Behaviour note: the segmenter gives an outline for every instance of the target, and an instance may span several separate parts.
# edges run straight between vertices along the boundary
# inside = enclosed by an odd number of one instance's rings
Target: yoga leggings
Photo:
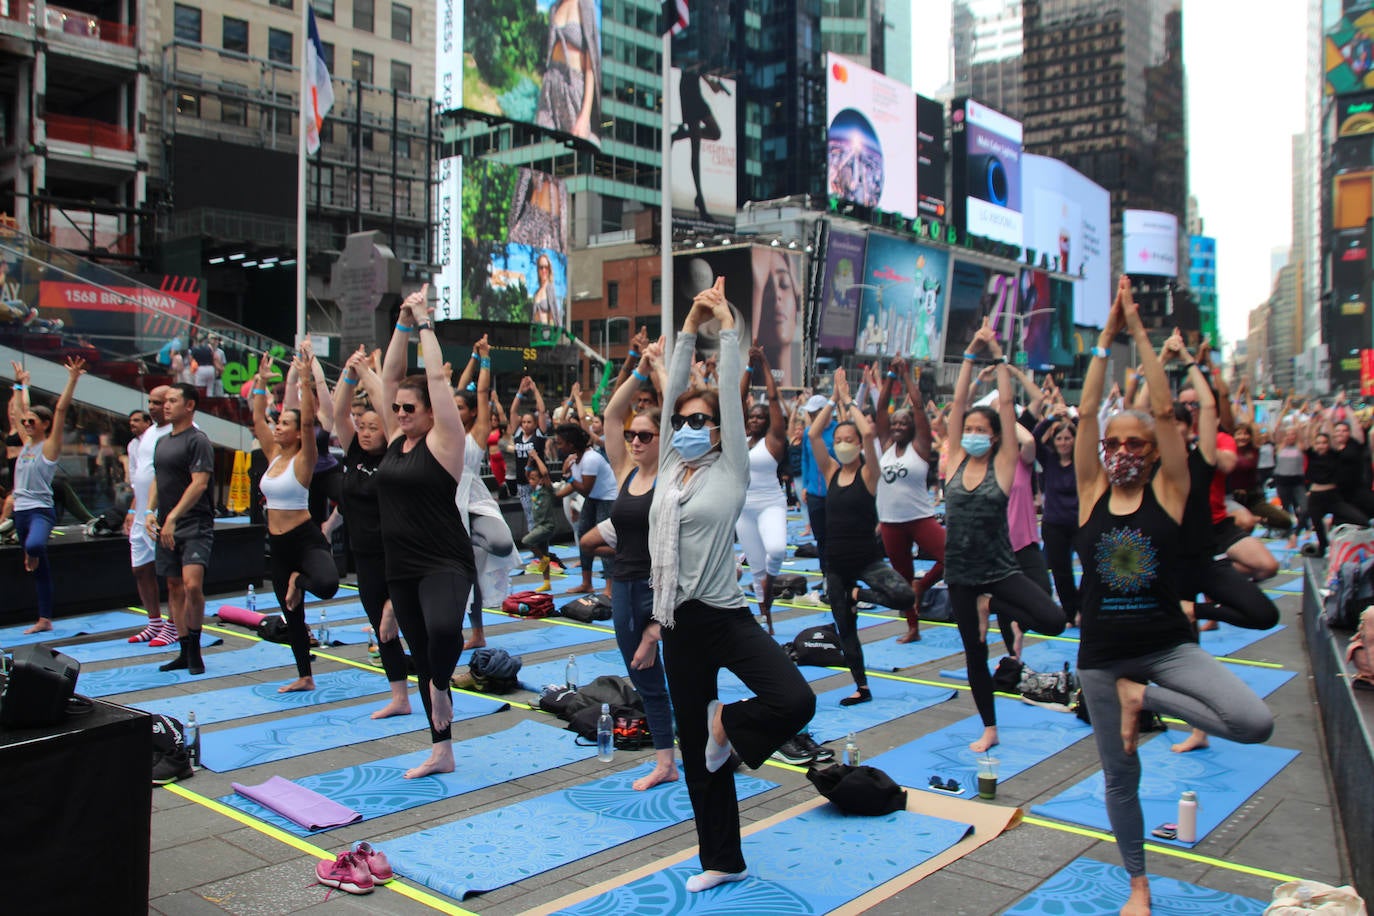
[[[380,638],[381,621],[385,603],[389,596],[385,572],[385,558],[383,553],[355,553],[354,557],[360,601],[377,636],[380,658],[387,681],[393,683],[406,681],[407,675],[404,648],[399,637],[383,643]]]
[[[1118,677],[1150,682],[1145,693],[1145,709],[1164,715],[1176,717],[1212,736],[1247,744],[1264,742],[1272,734],[1273,720],[1267,705],[1224,665],[1194,643],[1186,643],[1167,650],[1116,662],[1105,668],[1080,669],[1079,675],[1105,779],[1107,812],[1127,873],[1132,877],[1144,876],[1144,821],[1138,795],[1141,771],[1138,753],[1126,754],[1121,737],[1121,709],[1116,687]]]
[[[1036,585],[1046,596],[1053,597],[1049,573],[1043,552],[1038,544],[1032,543],[1015,552],[1015,557],[1023,575]],[[1014,617],[1014,609],[1011,605],[1015,604],[1020,598],[1003,599],[993,596],[990,606],[990,612],[997,615],[999,628],[1009,655],[1015,645],[1016,634],[1011,624]]]
[[[331,548],[318,526],[308,519],[296,527],[280,535],[269,534],[271,553],[271,577],[278,604],[283,610],[299,678],[311,676],[310,635],[305,618],[304,595],[307,591],[318,598],[328,600],[337,593],[339,579]],[[303,593],[298,607],[287,607],[286,596],[291,575],[299,571],[298,585]]]
[[[1343,500],[1337,489],[1319,491],[1309,490],[1307,504],[1308,515],[1312,522],[1321,551],[1325,553],[1329,544],[1325,523],[1325,516],[1331,513],[1334,525],[1344,524],[1369,525],[1370,516],[1362,514],[1361,510]]]
[[[631,667],[631,662],[640,645],[645,627],[652,621],[653,596],[648,579],[642,580],[617,580],[612,583],[612,610],[616,639],[630,679],[643,700],[655,750],[671,749],[674,745],[672,709],[661,657],[656,649],[654,666],[637,670]]]
[[[12,515],[17,539],[23,547],[24,553],[38,561],[33,577],[37,594],[38,619],[52,619],[54,603],[54,584],[47,551],[47,543],[56,519],[54,510],[47,508],[15,510]]]
[[[908,576],[904,576],[889,566],[885,560],[877,559],[857,570],[840,562],[830,564],[826,576],[826,590],[836,628],[847,665],[857,687],[867,687],[867,682],[861,641],[857,632],[857,613],[850,591],[862,580],[869,588],[859,588],[859,600],[899,610],[911,609],[916,599]]]
[[[914,578],[912,547],[917,546],[923,553],[936,559],[936,563],[919,581],[917,588],[922,594],[931,588],[943,577],[946,540],[945,528],[932,516],[896,523],[880,522],[880,533],[885,552],[894,570],[909,582]]]
[[[823,575],[826,571],[826,536],[827,532],[826,523],[826,496],[808,493],[806,497],[806,508],[809,521],[818,552],[819,569]]]
[[[786,525],[786,506],[781,503],[760,508],[751,508],[747,505],[742,509],[736,524],[736,533],[748,562],[755,585],[755,592],[760,601],[765,597],[763,587],[766,578],[778,575],[786,553],[787,534]]]
[[[437,732],[433,726],[430,684],[446,693],[463,648],[461,608],[466,601],[471,584],[467,576],[457,569],[444,569],[419,578],[391,579],[387,583],[394,610],[403,635],[410,649],[418,677],[420,697],[430,726],[432,744],[451,740],[451,727]]]
[[[977,709],[985,726],[996,726],[992,678],[988,668],[988,648],[986,640],[980,637],[977,599],[980,594],[990,594],[1006,616],[1019,624],[1023,631],[1033,631],[1049,636],[1059,635],[1065,628],[1064,614],[1043,589],[1024,574],[1018,573],[996,582],[973,586],[949,584],[948,590],[965,653],[968,679]]]
[[[1073,570],[1073,542],[1078,526],[1042,523],[1042,533],[1045,557],[1054,582],[1055,590],[1068,622],[1072,624],[1078,619],[1079,596]]]
[[[1296,527],[1302,527],[1306,522],[1305,490],[1302,476],[1281,477],[1275,476],[1275,487],[1283,509],[1292,516]]]
[[[1209,600],[1195,604],[1195,618],[1215,620],[1243,628],[1264,630],[1275,626],[1279,620],[1279,612],[1274,602],[1267,597],[1260,586],[1236,568],[1227,557],[1209,560],[1199,572],[1200,590]],[[1180,596],[1187,600],[1193,596]]]
[[[469,619],[474,629],[483,627],[482,613],[483,599],[480,587],[481,572],[485,567],[489,557],[507,557],[515,548],[512,534],[503,519],[473,513],[469,514],[470,537],[478,578],[473,584],[473,595],[469,610]]]
[[[609,519],[614,500],[594,499],[586,496],[579,514],[576,529],[579,545],[582,538],[600,522]],[[579,548],[583,574],[590,577],[595,556],[593,552]],[[601,558],[603,575],[608,581],[614,578],[614,559],[610,555]]]

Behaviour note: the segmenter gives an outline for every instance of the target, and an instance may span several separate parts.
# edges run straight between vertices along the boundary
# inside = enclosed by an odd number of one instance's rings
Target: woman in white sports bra
[[[267,381],[272,375],[272,359],[264,353],[253,387],[254,433],[269,464],[259,484],[265,500],[271,557],[271,577],[277,600],[286,621],[298,675],[298,679],[277,689],[282,693],[315,690],[310,661],[310,633],[305,621],[304,598],[307,591],[321,599],[330,599],[337,593],[339,578],[332,551],[320,528],[312,522],[308,506],[310,485],[318,454],[314,434],[301,435],[301,430],[314,430],[316,408],[310,355],[296,357],[293,362],[299,382],[300,408],[283,410],[273,425],[266,415]]]
[[[750,348],[749,361],[741,380],[741,395],[746,406],[745,426],[748,444],[749,481],[744,504],[736,524],[736,534],[747,558],[754,581],[755,595],[770,636],[774,632],[771,614],[773,577],[779,574],[786,552],[786,497],[778,477],[778,465],[787,452],[786,434],[787,427],[780,394],[764,350],[758,345]],[[768,403],[749,405],[750,389],[755,383],[765,386]]]

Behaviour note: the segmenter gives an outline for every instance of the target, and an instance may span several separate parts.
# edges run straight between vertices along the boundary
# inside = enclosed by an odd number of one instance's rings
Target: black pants
[[[387,583],[394,610],[402,633],[411,650],[419,681],[419,693],[430,727],[432,744],[451,740],[451,727],[438,732],[433,728],[430,684],[446,693],[463,648],[462,610],[472,586],[467,574],[455,569],[445,569],[418,578],[390,579]]]
[[[826,572],[827,566],[825,559],[826,553],[826,497],[808,493],[806,497],[807,514],[814,539],[817,547],[819,568],[823,577]]]
[[[322,525],[331,515],[331,503],[337,504],[341,501],[342,485],[342,468],[337,466],[329,470],[315,473],[312,477],[308,499],[308,506],[312,519],[318,525]]]
[[[707,736],[706,709],[717,696],[717,676],[722,667],[733,672],[756,696],[723,706],[723,726],[738,755],[752,768],[759,767],[782,743],[798,734],[815,712],[815,695],[797,668],[745,608],[718,609],[691,600],[675,609],[675,626],[662,629],[665,672],[676,721],[682,759],[697,830],[702,869],[738,873],[745,868],[741,847],[737,795],[730,765],[708,774],[704,765]]]
[[[1053,597],[1049,573],[1043,552],[1038,544],[1032,543],[1015,552],[1015,557],[1023,575],[1036,585],[1046,596]],[[993,596],[990,605],[990,611],[997,615],[1000,631],[1009,653],[1015,644],[1016,634],[1012,627],[1015,609],[1011,606],[1018,600],[1015,595],[1010,599],[1004,599]]]
[[[339,580],[330,545],[319,528],[309,519],[281,535],[269,535],[271,550],[271,576],[276,597],[286,619],[290,641],[299,677],[311,676],[310,647],[310,633],[305,619],[304,595],[307,591],[321,599],[328,600],[336,594]],[[299,573],[297,584],[302,596],[297,607],[288,607],[286,597],[291,575]]]
[[[404,682],[407,678],[405,652],[399,636],[387,642],[381,642],[380,632],[383,609],[389,597],[388,587],[385,575],[385,558],[383,553],[355,553],[354,558],[360,599],[377,639],[381,663],[388,682]]]
[[[1034,631],[1050,637],[1062,633],[1065,627],[1063,612],[1041,588],[1024,574],[1016,574],[996,582],[973,586],[948,584],[949,595],[964,648],[968,678],[976,707],[985,726],[996,725],[993,683],[988,667],[988,647],[985,639],[980,638],[977,599],[980,594],[990,594],[1002,608],[1002,613],[1019,624],[1023,631]]]
[[[915,595],[909,581],[905,579],[882,559],[876,559],[857,569],[843,563],[832,563],[826,575],[826,586],[832,614],[846,662],[857,687],[867,686],[861,640],[857,632],[857,616],[851,592],[861,580],[869,587],[859,589],[860,600],[904,611],[912,607],[915,601]]]
[[[1201,590],[1209,600],[1195,605],[1195,616],[1199,619],[1210,619],[1249,629],[1269,629],[1279,622],[1279,612],[1275,604],[1264,593],[1260,586],[1238,570],[1229,559],[1222,557],[1206,563],[1199,576]]]
[[[1277,493],[1283,509],[1293,517],[1295,527],[1300,528],[1306,524],[1306,514],[1304,482],[1302,476],[1276,476],[1274,480]]]
[[[1324,519],[1327,514],[1333,515],[1333,524],[1351,524],[1366,526],[1370,523],[1370,515],[1345,501],[1338,490],[1308,490],[1307,511],[1313,525],[1321,551],[1325,553],[1329,545]]]
[[[1060,604],[1070,625],[1077,621],[1079,610],[1079,596],[1073,570],[1073,539],[1077,531],[1077,526],[1042,523],[1042,535],[1044,543],[1044,552]]]

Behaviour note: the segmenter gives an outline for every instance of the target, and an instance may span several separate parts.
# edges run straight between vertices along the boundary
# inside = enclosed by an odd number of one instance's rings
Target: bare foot
[[[404,775],[405,779],[413,779],[435,774],[451,773],[455,770],[452,748],[450,742],[444,742],[433,745],[429,758],[419,765],[406,771]]]
[[[1142,710],[1146,685],[1127,678],[1119,678],[1116,683],[1118,696],[1121,708],[1121,732],[1124,750],[1128,754],[1135,754],[1139,740],[1139,717]]]
[[[990,595],[983,594],[978,596],[976,603],[979,622],[979,628],[980,642],[986,643],[989,626],[990,610]]]
[[[1207,734],[1201,730],[1194,728],[1188,738],[1181,742],[1171,745],[1171,750],[1175,753],[1186,753],[1193,750],[1209,747],[1209,742]]]
[[[24,567],[27,572],[35,572],[39,564],[38,558],[25,553],[24,556]]]
[[[487,646],[483,630],[474,629],[471,638],[466,641],[463,646],[464,650],[470,650]]]
[[[584,583],[581,585],[567,589],[565,593],[568,594],[589,594],[594,591],[593,587],[588,583]]]
[[[1200,632],[1217,630],[1219,626],[1218,622],[1214,620],[1203,620],[1198,622],[1198,629]]]
[[[303,596],[298,585],[300,573],[296,572],[291,574],[285,596],[286,609],[290,609],[294,610],[302,601]]]
[[[35,624],[24,630],[25,635],[51,631],[53,628],[51,620],[46,618],[39,618]]]
[[[1131,891],[1128,900],[1120,912],[1121,916],[1150,916],[1151,910],[1149,885],[1147,877],[1131,878]]]
[[[664,762],[660,761],[650,773],[632,782],[632,788],[637,791],[643,791],[663,783],[677,781],[679,777],[676,765],[672,762]]]
[[[316,689],[316,686],[312,676],[304,676],[288,684],[278,688],[278,693],[303,692],[310,691]]]
[[[922,638],[917,624],[911,623],[906,633],[896,638],[896,643],[903,644],[914,642],[919,642]]]
[[[442,689],[432,684],[430,686],[432,711],[431,718],[435,730],[441,732],[450,726],[452,721],[452,703],[451,696],[447,687]]]
[[[978,740],[970,743],[968,746],[970,750],[976,753],[982,753],[987,751],[999,744],[998,735],[996,726],[986,726],[982,737]]]
[[[411,707],[408,699],[399,699],[393,698],[387,705],[373,712],[370,717],[372,719],[379,719],[410,714]]]

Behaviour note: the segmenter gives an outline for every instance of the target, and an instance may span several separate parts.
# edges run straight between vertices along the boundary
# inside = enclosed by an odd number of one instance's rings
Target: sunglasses
[[[25,418],[20,420],[21,425],[28,426],[32,426],[37,424],[37,420],[33,418]]]
[[[1115,452],[1124,445],[1128,452],[1135,455],[1143,454],[1150,447],[1154,444],[1151,440],[1134,437],[1122,439],[1115,437],[1109,437],[1101,439],[1101,445],[1105,452]]]
[[[626,443],[631,443],[637,439],[642,443],[648,444],[659,434],[656,432],[639,430],[641,431],[626,430],[624,433],[624,439]]]
[[[959,781],[952,778],[948,779],[943,779],[937,775],[932,775],[929,780],[929,788],[937,790],[952,793],[958,793],[962,791]]]
[[[680,430],[684,424],[695,430],[699,430],[716,420],[713,416],[699,412],[688,416],[684,416],[680,414],[675,414],[669,419],[673,430]]]
[[[414,414],[417,409],[417,405],[413,402],[409,403],[391,403],[392,412],[398,414],[403,411],[408,414]]]

